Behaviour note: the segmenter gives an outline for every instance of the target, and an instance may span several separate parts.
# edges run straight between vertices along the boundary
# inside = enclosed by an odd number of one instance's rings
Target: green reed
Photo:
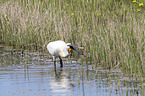
[[[36,0],[15,0],[11,1],[7,0],[9,1],[4,1],[0,3],[0,25],[1,29],[0,34],[0,42],[9,45],[13,46],[14,48],[26,50],[34,50],[47,52],[44,44],[46,44],[51,41],[58,40],[63,40],[79,46],[85,46],[84,52],[85,56],[85,60],[89,63],[89,62],[96,67],[101,66],[107,68],[122,68],[124,73],[133,74],[139,74],[144,72],[143,67],[144,62],[145,58],[145,44],[144,40],[145,34],[144,30],[145,21],[144,23],[145,16],[144,9],[145,9],[144,5],[139,6],[137,5],[139,2],[134,3],[134,2],[126,0],[115,0],[117,1],[111,0],[78,0],[42,0],[44,1]],[[145,0],[140,0],[140,4],[141,3],[145,4]]]

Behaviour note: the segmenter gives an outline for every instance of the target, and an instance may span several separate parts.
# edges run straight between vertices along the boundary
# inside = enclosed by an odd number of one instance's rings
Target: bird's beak
[[[75,50],[78,54],[82,55],[84,54],[80,52],[73,47],[75,47],[80,49],[84,49],[85,48],[76,46],[72,45],[69,45],[71,49]]]

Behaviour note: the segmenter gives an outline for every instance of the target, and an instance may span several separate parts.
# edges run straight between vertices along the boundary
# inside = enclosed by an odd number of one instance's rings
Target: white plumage
[[[69,50],[69,46],[67,46],[67,44],[63,41],[59,41],[61,40],[57,41],[51,42],[47,45],[47,48],[50,54],[54,56],[59,57],[60,56],[61,57],[65,57],[69,55],[68,50]]]

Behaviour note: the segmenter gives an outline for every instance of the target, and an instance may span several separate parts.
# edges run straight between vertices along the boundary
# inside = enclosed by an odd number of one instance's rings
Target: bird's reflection
[[[52,77],[50,83],[51,91],[56,92],[66,92],[72,90],[74,87],[75,86],[71,83],[70,78],[66,72],[62,70],[64,69],[61,68],[56,70],[56,66],[54,69],[54,73],[55,73],[54,77]]]

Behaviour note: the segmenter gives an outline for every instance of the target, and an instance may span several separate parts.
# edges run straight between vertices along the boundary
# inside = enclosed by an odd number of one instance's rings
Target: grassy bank
[[[0,35],[0,42],[9,45],[14,46],[14,48],[20,49],[20,48],[32,50],[43,51],[43,45],[48,42],[60,39],[71,43],[76,45],[85,47],[84,54],[86,55],[85,60],[93,63],[96,67],[100,65],[107,68],[114,68],[118,67],[122,68],[123,72],[131,74],[135,73],[135,75],[141,75],[144,68],[143,64],[145,63],[145,20],[145,5],[138,6],[141,4],[145,4],[144,0],[133,2],[130,0],[41,0],[43,1],[37,0],[10,0],[6,1],[0,2],[0,28],[1,26]]]

